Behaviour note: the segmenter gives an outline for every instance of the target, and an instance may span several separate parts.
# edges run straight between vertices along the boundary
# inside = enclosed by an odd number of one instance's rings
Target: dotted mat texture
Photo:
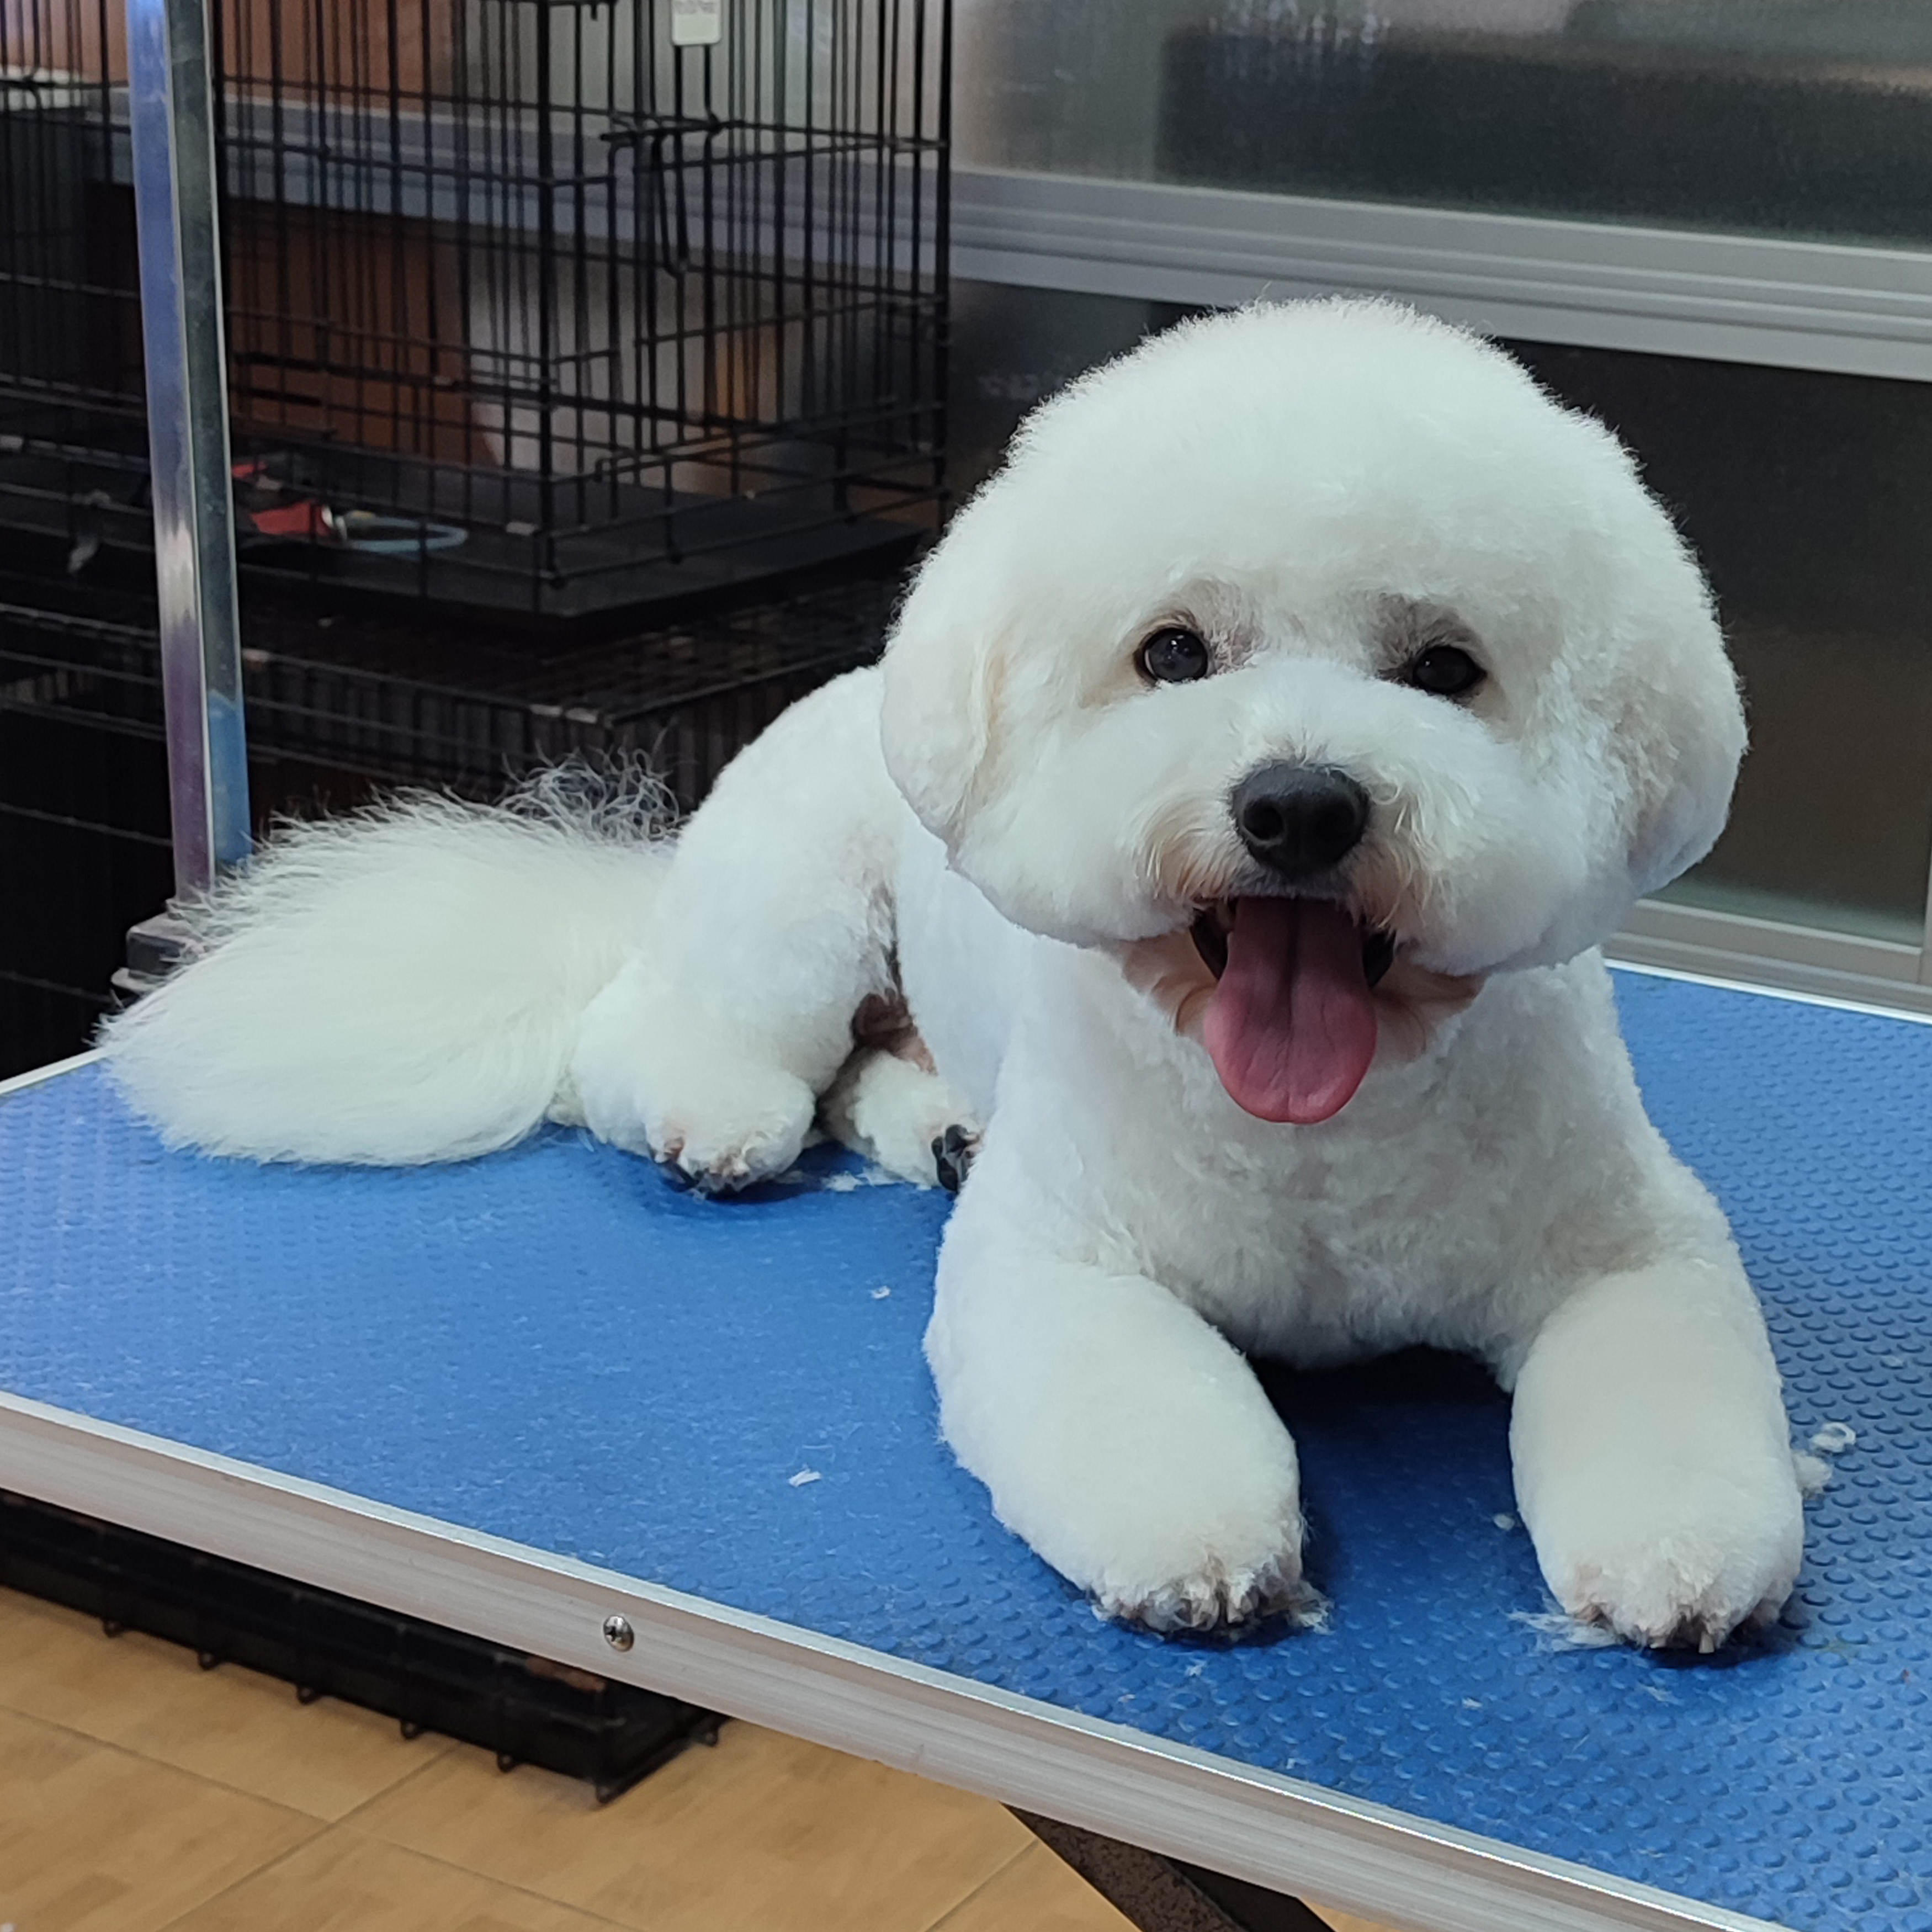
[[[1334,1600],[1328,1630],[1236,1644],[1162,1640],[1107,1624],[991,1517],[985,1496],[935,1440],[934,1401],[920,1351],[945,1197],[866,1180],[855,1162],[820,1151],[792,1183],[719,1203],[676,1191],[650,1166],[563,1131],[454,1169],[388,1172],[248,1167],[164,1152],[88,1067],[0,1101],[0,1385],[27,1396],[665,1585],[1808,1932],[1932,1932],[1932,1027],[1630,974],[1618,976],[1628,1031],[1654,1117],[1724,1202],[1769,1313],[1798,1444],[1837,1423],[1856,1434],[1810,1512],[1810,1553],[1797,1598],[1779,1628],[1702,1662],[1562,1645],[1525,1619],[1550,1608],[1510,1490],[1504,1399],[1467,1365],[1425,1357],[1271,1384],[1301,1444],[1315,1579]]]

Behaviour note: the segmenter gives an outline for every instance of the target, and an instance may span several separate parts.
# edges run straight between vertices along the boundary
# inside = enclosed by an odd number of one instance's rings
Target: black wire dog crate
[[[904,554],[932,521],[944,487],[950,0],[215,0],[217,128],[238,521],[244,568],[436,599],[476,610],[571,619],[668,602]],[[79,571],[103,545],[150,545],[121,0],[0,0],[0,526],[52,538]]]
[[[622,774],[641,768],[662,780],[676,808],[694,808],[726,762],[792,701],[878,653],[895,591],[890,582],[860,577],[765,604],[704,610],[630,634],[553,641],[481,631],[457,614],[357,598],[328,610],[268,584],[252,599],[244,657],[251,793],[260,818],[350,808],[398,783],[488,799],[532,768],[572,758]],[[114,590],[106,568],[74,578],[10,572],[0,563],[0,1078],[80,1050],[106,1006],[129,927],[161,906],[171,878],[159,642],[152,590]]]

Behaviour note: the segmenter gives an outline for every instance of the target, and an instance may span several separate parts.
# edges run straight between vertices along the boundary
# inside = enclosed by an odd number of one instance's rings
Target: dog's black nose
[[[1230,809],[1242,841],[1254,858],[1288,880],[1310,878],[1336,865],[1359,843],[1368,825],[1371,802],[1362,787],[1340,770],[1282,763],[1263,766],[1244,777],[1232,794]]]

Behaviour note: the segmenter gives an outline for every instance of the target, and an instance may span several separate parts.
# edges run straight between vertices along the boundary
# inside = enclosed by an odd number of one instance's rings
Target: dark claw
[[[957,1195],[965,1180],[976,1151],[973,1137],[966,1130],[956,1124],[950,1126],[931,1143],[940,1186],[950,1193]]]

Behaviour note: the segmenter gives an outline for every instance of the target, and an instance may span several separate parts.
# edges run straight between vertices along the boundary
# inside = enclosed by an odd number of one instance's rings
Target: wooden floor
[[[406,1742],[392,1722],[331,1701],[301,1707],[290,1687],[232,1666],[203,1673],[189,1652],[133,1634],[112,1640],[81,1616],[0,1590],[0,1932],[1128,1932],[1128,1922],[993,1803],[742,1724],[726,1725],[715,1748],[690,1750],[606,1808],[578,1782],[525,1767],[502,1775],[487,1753],[429,1736]],[[1360,1922],[1328,1914],[1341,1932],[1376,1932]]]

